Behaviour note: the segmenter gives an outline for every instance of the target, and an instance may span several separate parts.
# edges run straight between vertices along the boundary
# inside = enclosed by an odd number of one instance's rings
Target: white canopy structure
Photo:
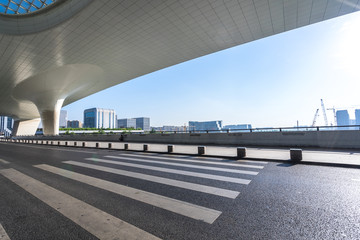
[[[59,0],[55,1],[39,1],[43,4],[36,9],[29,7],[25,13],[21,5],[17,11],[15,6],[0,6],[0,21],[0,115],[12,116],[15,120],[15,135],[34,134],[40,117],[43,121],[44,133],[49,135],[58,134],[58,115],[61,107],[104,89],[152,72],[186,61],[218,51],[266,37],[357,11],[360,7],[360,1],[356,0],[195,0],[191,1],[171,0]],[[33,1],[21,1],[27,3]]]

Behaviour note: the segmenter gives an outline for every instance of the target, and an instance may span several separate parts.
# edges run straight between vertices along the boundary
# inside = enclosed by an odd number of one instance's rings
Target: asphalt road
[[[0,147],[0,239],[158,239],[355,239],[360,239],[360,169],[310,165],[257,161],[233,161],[215,158],[130,152],[101,149],[88,149],[6,143],[1,142]]]

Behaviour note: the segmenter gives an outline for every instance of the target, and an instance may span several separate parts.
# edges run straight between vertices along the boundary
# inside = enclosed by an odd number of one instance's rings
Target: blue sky
[[[359,90],[360,86],[360,14],[356,13],[276,35],[212,54],[164,69],[123,83],[80,100],[63,108],[68,111],[68,120],[83,120],[83,110],[92,107],[115,109],[119,118],[142,117],[150,117],[152,126],[175,125],[183,125],[189,121],[223,120],[223,124],[251,124],[255,127],[266,127],[295,126],[297,121],[302,125],[311,125],[316,109],[320,107],[320,99],[323,99],[326,107],[349,108],[351,118],[353,109],[360,104]],[[332,111],[327,111],[329,122],[333,121]],[[323,125],[322,115],[317,124]]]

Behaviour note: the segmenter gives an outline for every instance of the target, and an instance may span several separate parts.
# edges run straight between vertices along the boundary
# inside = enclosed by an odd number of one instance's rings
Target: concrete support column
[[[41,118],[43,127],[43,131],[44,135],[58,135],[59,133],[59,123],[60,111],[63,104],[64,99],[60,99],[58,100],[57,100],[52,108],[49,107],[51,106],[47,106],[37,105]]]
[[[14,123],[13,130],[12,132],[13,136],[36,135],[35,134],[40,122],[40,118],[35,118],[37,119],[25,120],[15,120]]]

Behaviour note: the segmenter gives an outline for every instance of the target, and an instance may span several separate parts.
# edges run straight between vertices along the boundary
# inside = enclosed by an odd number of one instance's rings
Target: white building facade
[[[86,128],[107,128],[111,129],[116,128],[116,115],[114,110],[108,109],[94,108],[90,108],[92,109],[86,109],[84,112],[84,122],[83,127]]]

